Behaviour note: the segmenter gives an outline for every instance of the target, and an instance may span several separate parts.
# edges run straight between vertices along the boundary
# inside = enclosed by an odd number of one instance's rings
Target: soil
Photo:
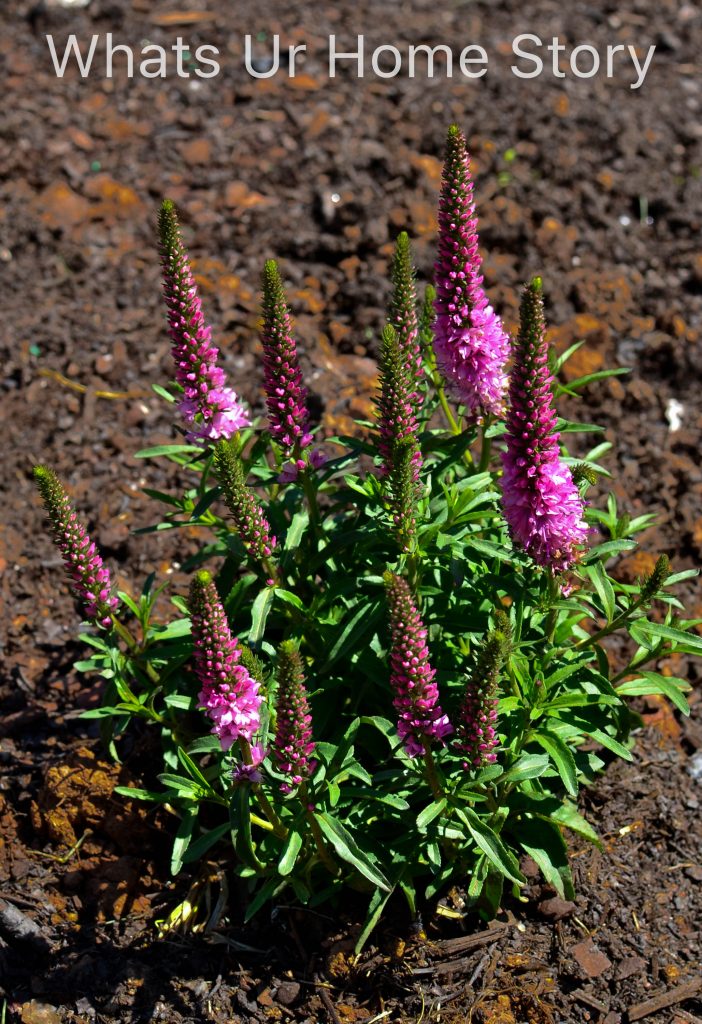
[[[191,891],[214,910],[228,883],[213,860],[199,876],[169,877],[165,860],[170,817],[148,815],[111,794],[130,769],[108,763],[92,725],[77,716],[100,699],[97,683],[76,674],[75,612],[31,482],[31,463],[48,460],[68,484],[123,588],[137,592],[147,572],[171,573],[176,592],[194,537],[134,536],[154,515],[141,487],[178,487],[177,470],[132,458],[141,447],[173,439],[168,410],[149,388],[171,377],[154,240],[154,212],[163,194],[179,203],[204,302],[233,379],[248,401],[260,407],[256,332],[259,271],[271,254],[281,259],[316,407],[325,432],[346,433],[368,411],[392,239],[405,226],[413,236],[420,279],[430,279],[444,128],[454,119],[464,127],[473,153],[487,289],[509,326],[515,323],[520,282],[542,272],[556,347],[587,339],[569,373],[627,364],[633,371],[562,406],[568,415],[602,423],[614,444],[608,484],[629,513],[658,512],[639,553],[616,566],[622,579],[633,579],[664,551],[678,570],[696,565],[702,549],[701,391],[702,257],[701,8],[678,0],[562,4],[539,0],[525,13],[517,0],[408,6],[374,0],[321,4],[267,0],[253,12],[223,0],[205,0],[194,9],[160,0],[95,0],[80,8],[58,0],[20,1],[0,11],[4,146],[0,152],[0,255],[5,313],[0,322],[5,521],[0,525],[0,617],[3,641],[0,738],[0,1020],[11,1022],[271,1021],[344,1022],[396,1021],[681,1024],[702,1019],[699,928],[702,920],[702,712],[698,667],[680,656],[661,667],[696,684],[689,721],[650,700],[633,764],[615,763],[583,800],[605,842],[605,851],[573,848],[578,897],[573,905],[558,900],[533,877],[524,904],[514,903],[490,926],[463,914],[458,890],[418,923],[406,921],[399,904],[356,963],[350,953],[359,923],[351,907],[332,918],[279,905],[244,930],[236,893],[216,927],[156,929]],[[224,67],[218,78],[151,80],[53,73],[45,38],[110,32],[122,43],[217,43]],[[359,31],[369,46],[480,42],[490,54],[489,73],[481,80],[355,77],[346,69],[330,82],[322,54],[332,32],[351,47]],[[639,91],[624,68],[618,77],[518,79],[511,74],[510,41],[521,31],[575,43],[657,45],[652,67]],[[243,35],[277,32],[286,44],[306,41],[310,56],[296,79],[254,80],[242,67]],[[691,616],[702,616],[699,588],[681,587]]]

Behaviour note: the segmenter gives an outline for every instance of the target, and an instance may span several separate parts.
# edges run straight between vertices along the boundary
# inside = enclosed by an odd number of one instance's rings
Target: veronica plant
[[[247,917],[288,890],[310,906],[336,899],[349,887],[367,893],[368,914],[358,939],[362,946],[393,891],[402,892],[412,910],[456,882],[466,887],[466,902],[487,916],[496,912],[505,884],[517,895],[524,884],[521,859],[530,854],[559,896],[573,895],[567,836],[600,841],[577,807],[578,793],[613,757],[632,758],[630,697],[662,693],[685,715],[687,682],[659,673],[655,665],[670,653],[701,654],[702,639],[669,589],[695,573],[672,573],[664,554],[636,585],[620,581],[616,566],[652,518],[621,516],[612,497],[602,512],[585,497],[609,448],[596,426],[559,419],[557,401],[621,369],[559,383],[561,368],[577,346],[554,358],[546,346],[542,282],[534,279],[524,290],[519,331],[511,344],[483,289],[470,167],[463,135],[450,129],[440,203],[436,279],[418,311],[409,238],[398,239],[388,322],[380,333],[377,419],[353,437],[315,438],[282,278],[272,260],[263,270],[262,380],[268,420],[254,424],[224,377],[223,360],[205,323],[172,203],[161,210],[161,246],[167,314],[175,361],[175,383],[155,390],[180,408],[182,440],[143,451],[140,457],[177,462],[193,482],[181,496],[149,491],[166,509],[155,530],[202,527],[204,544],[188,565],[195,571],[189,593],[171,593],[172,617],[153,614],[160,588],[149,578],[138,595],[112,592],[109,572],[51,469],[35,469],[53,533],[92,631],[84,635],[93,655],[77,667],[105,676],[104,705],[86,716],[100,719],[105,740],[117,757],[123,732],[134,723],[159,732],[164,771],[123,795],[166,805],[180,818],[173,841],[172,872],[209,855],[237,876],[248,891]],[[578,459],[570,455],[564,440],[576,440]],[[615,632],[628,642],[609,648]]]

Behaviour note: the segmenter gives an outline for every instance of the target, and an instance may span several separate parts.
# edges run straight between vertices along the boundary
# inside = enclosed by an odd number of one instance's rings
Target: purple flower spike
[[[225,373],[217,364],[220,350],[211,342],[211,327],[206,324],[187,254],[184,249],[174,204],[167,200],[162,205],[159,216],[164,292],[170,336],[173,342],[172,352],[176,367],[175,376],[184,391],[178,407],[189,429],[187,437],[190,442],[203,444],[230,437],[239,430],[250,425],[250,416],[232,388],[225,387]]]
[[[471,415],[477,419],[487,414],[501,414],[507,382],[506,365],[509,355],[509,340],[482,287],[481,260],[478,248],[477,224],[469,159],[464,136],[455,124],[449,128],[438,215],[439,227],[438,257],[435,266],[437,297],[435,301],[434,349],[438,366],[453,397],[467,407]]]
[[[241,662],[241,649],[236,639],[232,637],[226,614],[218,596],[214,582],[208,572],[200,571],[191,582],[189,603],[192,619],[195,671],[202,687],[199,697],[200,704],[213,722],[212,734],[219,738],[223,750],[227,751],[240,738],[250,743],[260,724],[260,709],[262,698],[259,692],[259,684]]]
[[[423,755],[431,742],[440,741],[453,732],[453,727],[439,705],[438,690],[434,681],[435,670],[431,668],[426,640],[427,632],[423,625],[406,580],[388,571],[384,576],[389,611],[391,638],[391,687],[394,693],[393,704],[399,716],[398,733],[410,758]]]
[[[307,392],[302,382],[302,375],[298,362],[296,343],[292,335],[292,323],[276,261],[269,260],[264,264],[263,279],[263,323],[261,337],[263,347],[264,385],[271,434],[282,450],[284,457],[299,460],[301,451],[312,443],[313,438],[309,430],[309,414],[306,402]]]
[[[107,628],[112,623],[111,614],[119,604],[118,599],[110,595],[111,585],[110,574],[83,524],[78,518],[64,489],[55,473],[43,464],[34,467],[34,476],[48,516],[54,539],[63,557],[66,569],[71,579],[74,592],[83,605],[87,618]]]
[[[288,793],[304,782],[314,770],[315,762],[311,760],[314,748],[312,737],[312,722],[307,695],[302,658],[295,644],[291,641],[284,641],[280,646],[277,678],[278,688],[276,707],[276,733],[272,753],[279,769],[287,778],[280,788],[283,793]]]
[[[583,502],[569,468],[560,457],[559,434],[556,428],[557,417],[552,400],[553,377],[548,366],[548,347],[546,342],[541,279],[536,277],[525,289],[520,310],[520,332],[516,343],[510,385],[510,403],[507,418],[507,449],[502,455],[504,470],[502,482],[504,511],[513,541],[524,549],[536,563],[558,572],[566,570],[576,559],[578,546],[584,543],[588,531],[583,519]]]
[[[511,639],[511,626],[505,612],[497,612],[497,628],[487,635],[480,650],[475,670],[468,681],[458,718],[456,746],[466,758],[463,766],[467,769],[476,769],[495,762],[497,758],[495,750],[499,743],[496,730],[498,698],[497,687],[501,667],[509,652]]]

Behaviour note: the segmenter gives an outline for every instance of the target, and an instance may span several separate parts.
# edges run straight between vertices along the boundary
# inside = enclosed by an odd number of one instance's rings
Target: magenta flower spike
[[[314,743],[312,739],[312,718],[310,713],[302,658],[294,642],[285,640],[280,646],[277,679],[278,687],[276,703],[276,733],[272,748],[272,754],[280,771],[286,778],[280,788],[283,793],[288,793],[303,783],[311,775],[316,763],[311,759],[314,752]]]
[[[208,572],[200,571],[191,582],[189,604],[191,613],[194,650],[194,668],[202,688],[198,698],[201,706],[213,723],[211,733],[219,738],[223,750],[227,751],[240,738],[250,744],[260,725],[260,708],[262,701],[258,683],[241,662],[241,648],[237,640],[233,637],[213,580]]]
[[[500,669],[509,652],[511,637],[511,626],[505,613],[498,612],[496,629],[487,635],[480,650],[475,669],[467,683],[462,703],[458,715],[456,746],[465,757],[464,768],[476,769],[495,762],[497,758],[495,750],[499,743],[496,730],[498,699],[497,691]]]
[[[426,639],[427,633],[415,604],[408,584],[405,579],[387,571],[384,576],[389,613],[391,638],[391,674],[390,681],[394,696],[393,703],[399,717],[398,732],[409,758],[423,755],[433,741],[444,742],[444,738],[453,732],[453,727],[439,705],[438,689],[434,680],[435,670],[429,665],[429,655]]]
[[[263,277],[263,322],[261,336],[263,350],[264,386],[271,434],[280,447],[285,458],[292,458],[298,469],[306,464],[301,459],[301,452],[311,445],[313,439],[309,429],[309,413],[306,402],[307,395],[298,361],[296,343],[292,335],[292,322],[277,264],[274,260],[267,260],[264,266]]]
[[[66,570],[70,577],[75,595],[82,604],[87,618],[105,627],[110,626],[112,613],[119,604],[117,597],[110,596],[111,586],[110,573],[74,509],[62,485],[53,470],[43,465],[34,466],[33,473],[47,513],[54,539],[63,557]]]
[[[583,502],[569,468],[561,459],[552,390],[554,379],[548,365],[548,346],[546,342],[541,279],[536,277],[525,289],[520,309],[520,329],[515,348],[510,384],[506,439],[507,447],[502,456],[504,470],[502,484],[504,512],[512,538],[538,564],[558,573],[569,568],[577,558],[577,547],[586,541],[587,527],[583,519]]]
[[[163,286],[177,382],[184,390],[178,407],[188,428],[187,439],[194,443],[205,444],[229,437],[250,424],[249,414],[233,389],[225,386],[225,372],[218,366],[219,350],[211,341],[211,327],[206,324],[187,254],[183,246],[175,206],[167,199],[162,205],[159,216],[160,246],[164,282]]]
[[[438,367],[452,396],[466,406],[471,416],[480,419],[487,414],[501,414],[507,382],[506,365],[509,355],[509,340],[483,289],[473,189],[469,159],[464,136],[455,124],[449,128],[438,215],[439,227],[438,254],[435,269],[436,298],[435,302],[434,349]]]

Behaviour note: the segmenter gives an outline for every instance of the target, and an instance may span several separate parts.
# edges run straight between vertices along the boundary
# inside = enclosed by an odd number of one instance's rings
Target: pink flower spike
[[[208,572],[200,571],[191,582],[189,606],[191,610],[195,671],[202,688],[199,696],[200,704],[213,723],[212,734],[219,738],[222,750],[227,751],[240,738],[250,743],[260,725],[260,709],[262,698],[259,692],[259,684],[240,661],[242,652],[238,641],[233,637],[213,580]]]
[[[87,618],[104,627],[109,627],[112,623],[111,615],[119,604],[117,597],[110,596],[111,588],[110,574],[83,524],[78,518],[68,497],[56,474],[49,468],[43,465],[34,467],[34,476],[48,516],[54,539],[63,557],[66,570],[72,581],[74,593],[83,605]]]
[[[280,788],[283,793],[290,793],[309,778],[316,764],[311,758],[314,751],[314,743],[312,737],[312,719],[309,708],[302,658],[295,644],[291,641],[284,641],[280,646],[277,678],[278,688],[276,704],[276,733],[272,753],[279,770],[286,778]]]
[[[271,435],[280,447],[285,458],[293,457],[298,462],[303,450],[311,445],[313,438],[309,428],[309,412],[307,406],[307,391],[303,384],[298,358],[296,343],[292,335],[292,323],[277,265],[274,260],[267,260],[264,266],[263,277],[263,323],[261,335],[263,350],[264,384]]]
[[[230,437],[239,430],[250,425],[250,417],[234,390],[225,386],[225,373],[218,365],[219,349],[211,342],[211,327],[206,324],[196,286],[182,241],[174,204],[166,199],[162,205],[159,216],[160,246],[164,283],[163,287],[177,383],[184,389],[178,407],[189,430],[186,438],[192,443],[206,444]]]
[[[434,350],[438,366],[453,397],[466,406],[470,414],[478,420],[487,414],[498,414],[502,412],[507,384],[506,364],[509,356],[509,340],[483,289],[472,179],[465,139],[457,125],[449,128],[439,207],[439,242],[435,273],[437,296],[435,300]]]
[[[391,675],[390,682],[394,695],[393,704],[399,716],[398,734],[403,741],[407,755],[412,758],[423,755],[428,744],[438,740],[441,744],[454,729],[440,707],[438,689],[434,680],[435,670],[429,665],[429,655],[426,639],[427,633],[413,599],[407,581],[388,571],[384,576],[389,611],[391,640]]]
[[[502,453],[504,472],[502,482],[504,512],[513,541],[525,550],[537,564],[558,572],[566,571],[577,559],[577,550],[585,541],[588,530],[583,518],[584,510],[583,502],[570,470],[560,456],[557,417],[552,398],[553,376],[548,366],[548,346],[546,342],[541,279],[536,277],[525,289],[521,306],[519,335],[516,343],[510,385],[506,451]]]

